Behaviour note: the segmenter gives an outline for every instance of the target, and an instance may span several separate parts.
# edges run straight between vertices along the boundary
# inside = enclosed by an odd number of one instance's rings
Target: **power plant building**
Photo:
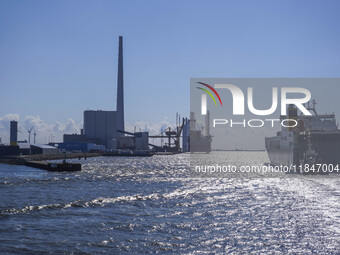
[[[124,123],[124,104],[123,81],[123,37],[119,35],[118,69],[117,86],[117,106],[116,111],[108,111],[96,110],[98,111],[90,110],[84,111],[84,121],[83,134],[85,135],[88,142],[92,142],[97,144],[104,145],[108,148],[112,148],[112,144],[119,145],[119,140],[117,143],[117,138],[124,137],[124,134],[116,131],[119,130],[124,131],[125,128]],[[113,144],[113,139],[115,141]]]
[[[64,134],[64,141],[65,147],[63,144],[59,144],[59,148],[64,148],[68,150],[71,148],[80,148],[78,143],[85,143],[90,144],[103,145],[110,150],[120,149],[143,150],[148,150],[148,132],[135,133],[132,137],[126,136],[124,120],[124,91],[123,68],[123,37],[119,36],[118,68],[117,83],[117,88],[116,111],[90,110],[84,111],[83,128],[80,135],[74,134]],[[86,150],[86,147],[81,147],[81,150]],[[76,146],[72,146],[73,143]]]
[[[93,143],[104,145],[108,147],[108,144],[110,140],[117,138],[117,111],[98,111],[88,110],[84,112],[84,133],[88,141],[95,142]]]
[[[117,86],[117,90],[116,111],[90,110],[84,111],[83,125],[83,129],[80,135],[74,134],[64,134],[64,143],[93,143],[99,145],[103,145],[110,149],[114,149],[118,147],[120,143],[119,139],[124,139],[125,134],[116,130],[125,131],[124,118],[124,108],[123,75],[123,37],[119,35],[118,69]]]

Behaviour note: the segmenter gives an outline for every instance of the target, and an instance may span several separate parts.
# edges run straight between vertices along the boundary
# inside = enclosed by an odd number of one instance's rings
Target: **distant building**
[[[85,143],[87,142],[87,138],[86,135],[80,134],[64,134],[63,137],[63,142],[66,143]]]
[[[20,153],[19,148],[19,146],[15,146],[3,145],[4,144],[0,145],[0,156],[17,155],[21,154]]]
[[[63,142],[58,145],[59,149],[70,151],[84,151],[109,149],[110,150],[120,149],[143,150],[149,150],[148,137],[149,139],[148,132],[142,132],[131,134],[133,136],[126,136],[124,120],[124,92],[123,69],[123,37],[119,36],[118,68],[116,111],[88,110],[84,111],[83,128],[80,135],[78,134],[65,134],[63,138]],[[100,145],[106,147],[93,148],[93,145]]]
[[[60,143],[56,144],[56,145],[60,151],[75,152],[85,152],[98,151],[105,150],[105,146],[103,145],[99,145],[92,143],[73,142],[63,142],[65,143]]]
[[[0,156],[13,155],[30,155],[31,153],[31,151],[30,144],[26,142],[17,142],[17,144],[15,145],[6,144],[0,145]]]
[[[98,111],[90,110],[84,111],[84,121],[83,134],[86,136],[87,142],[95,143],[99,144],[104,145],[108,148],[112,148],[116,145],[120,145],[114,141],[119,137],[124,137],[124,134],[116,131],[119,130],[124,131],[125,127],[124,122],[124,90],[123,67],[123,37],[119,36],[118,64],[117,90],[116,111]]]
[[[149,142],[148,144],[149,138],[149,133],[147,132],[137,132],[135,133],[129,133],[130,136],[126,136],[120,137],[117,138],[117,144],[118,144],[117,148],[120,149],[142,150],[149,150]]]
[[[133,150],[135,147],[135,137],[131,136],[125,136],[123,137],[119,137],[118,140],[118,144],[117,148],[120,149],[128,149]]]
[[[149,133],[147,132],[137,132],[139,133],[135,133],[135,149],[138,150],[148,150],[149,148],[149,141],[148,143],[149,137]]]
[[[54,147],[49,145],[39,144],[31,144],[26,141],[19,141],[17,140],[18,126],[18,122],[16,121],[11,121],[10,124],[10,143],[4,144],[0,144],[0,156],[15,155],[21,155],[42,154],[52,154],[59,153],[58,149]]]
[[[18,142],[19,150],[19,154],[22,155],[30,155],[31,153],[31,145],[29,143],[25,142]]]
[[[48,145],[42,144],[31,144],[30,146],[31,150],[31,154],[55,154],[59,153],[59,151],[56,147]]]

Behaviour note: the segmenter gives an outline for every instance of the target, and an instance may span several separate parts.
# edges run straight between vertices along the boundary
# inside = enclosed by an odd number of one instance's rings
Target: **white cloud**
[[[83,124],[82,122],[77,123],[70,117],[66,122],[62,122],[58,121],[54,123],[48,123],[41,119],[39,115],[34,116],[32,115],[26,116],[23,121],[20,122],[20,116],[17,114],[7,114],[0,118],[0,137],[2,138],[2,142],[8,143],[9,139],[10,121],[15,120],[19,121],[18,126],[19,133],[18,134],[18,140],[28,140],[28,134],[27,130],[31,129],[33,127],[34,129],[31,134],[31,140],[33,143],[33,135],[35,130],[36,135],[37,133],[36,140],[37,143],[48,143],[52,138],[54,142],[62,142],[63,138],[63,134],[80,133],[80,129],[82,128]],[[153,123],[142,121],[136,122],[132,124],[128,122],[125,126],[127,131],[132,132],[147,131],[151,135],[155,135],[159,134],[163,131],[170,126],[171,128],[175,128],[175,124],[170,123],[167,119],[165,119],[157,123]]]
[[[28,134],[27,129],[35,128],[34,129],[31,134],[31,140],[33,143],[33,135],[34,131],[37,134],[36,139],[36,143],[48,143],[52,139],[56,142],[61,142],[63,134],[68,133],[80,133],[80,129],[82,128],[82,123],[76,123],[73,119],[69,118],[66,122],[58,122],[51,124],[45,122],[41,119],[39,115],[35,116],[30,115],[26,116],[24,121],[18,123],[18,129],[19,131],[18,136],[18,140],[28,140]],[[15,120],[19,121],[19,114],[7,114],[0,118],[0,137],[2,138],[2,142],[9,142],[9,137],[10,121]]]
[[[14,120],[19,121],[19,115],[17,114],[6,114],[5,116],[1,117],[0,118],[0,130],[6,130],[8,129],[9,131],[10,125],[10,121]]]

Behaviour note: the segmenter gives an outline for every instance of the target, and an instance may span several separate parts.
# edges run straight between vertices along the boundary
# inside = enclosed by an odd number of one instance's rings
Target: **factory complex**
[[[0,156],[17,155],[48,154],[55,154],[63,152],[103,152],[107,155],[121,155],[124,151],[123,155],[130,154],[141,155],[145,154],[150,156],[150,152],[158,152],[177,153],[190,151],[190,133],[195,134],[195,141],[194,150],[201,150],[200,145],[200,137],[204,137],[204,147],[203,151],[210,151],[211,138],[207,127],[205,134],[201,136],[201,132],[195,129],[196,124],[193,115],[190,120],[183,118],[181,119],[179,115],[176,116],[176,128],[169,127],[159,133],[161,134],[149,136],[149,132],[135,132],[133,133],[125,131],[124,110],[124,89],[123,66],[123,37],[119,35],[117,91],[116,111],[110,110],[85,110],[83,114],[83,127],[79,134],[63,134],[63,142],[51,142],[48,144],[35,144],[35,137],[36,133],[34,131],[34,142],[31,144],[30,137],[33,126],[29,131],[29,141],[18,141],[17,137],[18,129],[18,121],[11,121],[10,126],[10,144],[2,144],[0,139]],[[157,145],[149,143],[149,138],[154,138],[162,139],[161,145]],[[163,144],[163,140],[167,141]]]

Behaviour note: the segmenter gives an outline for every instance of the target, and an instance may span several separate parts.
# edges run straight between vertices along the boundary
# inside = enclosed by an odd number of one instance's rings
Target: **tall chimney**
[[[17,140],[18,126],[18,122],[16,121],[10,121],[10,145],[13,146],[17,145]]]
[[[120,130],[125,131],[124,118],[124,104],[123,79],[123,37],[119,35],[119,44],[118,63],[118,71],[117,90],[117,129]],[[120,133],[118,133],[122,135],[124,134]]]

